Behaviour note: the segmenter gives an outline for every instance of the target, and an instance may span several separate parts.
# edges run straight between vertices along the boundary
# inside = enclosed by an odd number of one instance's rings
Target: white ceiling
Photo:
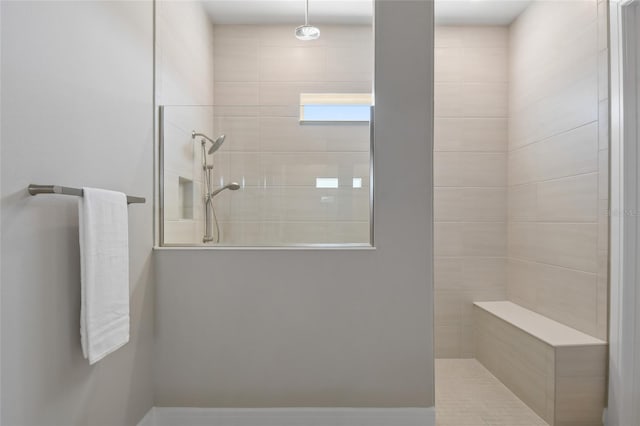
[[[304,20],[304,0],[204,0],[205,6],[213,22],[217,24],[302,24]],[[443,25],[508,25],[526,8],[531,0],[436,0],[436,23]],[[343,24],[371,24],[373,13],[373,0],[309,0],[310,22],[320,24],[324,23]]]
[[[527,7],[531,2],[531,0],[436,0],[435,5],[435,9],[436,23],[443,25],[508,25],[514,21]]]
[[[205,6],[213,22],[219,24],[304,24],[305,0],[204,0]],[[360,24],[372,24],[373,0],[309,0],[309,23]]]

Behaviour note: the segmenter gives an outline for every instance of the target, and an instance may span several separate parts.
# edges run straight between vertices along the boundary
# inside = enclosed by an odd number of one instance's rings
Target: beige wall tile
[[[368,221],[364,222],[338,222],[332,221],[327,223],[326,236],[326,242],[334,244],[349,243],[357,243],[366,244],[370,243],[370,225]]]
[[[459,296],[461,313],[460,324],[471,327],[474,323],[473,318],[473,302],[498,301],[506,300],[506,289],[502,286],[501,288],[489,289],[485,288],[465,290],[458,292]]]
[[[234,192],[226,191],[218,195],[214,202],[219,219],[223,221],[246,222],[258,222],[263,219],[263,212],[262,207],[265,203],[265,199],[268,195],[268,191],[262,188],[247,187]],[[226,205],[228,212],[226,215],[222,209]]]
[[[259,117],[260,146],[262,151],[274,151],[297,152],[311,151],[320,152],[327,152],[327,144],[322,127],[311,125],[300,125],[297,117]]]
[[[435,268],[435,281],[437,289],[448,290],[474,290],[481,291],[486,290],[490,291],[506,289],[506,259],[503,257],[468,257],[436,257],[434,262]]]
[[[434,189],[434,221],[506,221],[506,190],[502,188],[443,188],[439,187]]]
[[[609,44],[609,17],[608,2],[598,2],[597,9],[598,33],[598,49],[601,51],[607,49]]]
[[[506,151],[508,133],[507,128],[507,118],[436,118],[434,125],[434,151],[452,151],[461,152],[465,151],[478,152],[502,152]]]
[[[605,150],[600,150],[598,154],[598,200],[608,200],[609,196],[609,152],[606,148]]]
[[[505,117],[507,114],[507,83],[437,83],[435,86],[434,98],[435,108],[435,117]]]
[[[194,166],[195,154],[198,144],[191,138],[191,131],[186,131],[174,125],[170,122],[166,122],[163,128],[163,141],[164,169],[194,180]]]
[[[467,290],[485,290],[492,291],[497,290],[502,291],[506,291],[506,258],[502,257],[473,257],[465,260],[464,265],[462,265],[463,277],[461,284],[461,288]]]
[[[461,81],[468,82],[479,82],[504,83],[508,81],[508,73],[507,52],[504,47],[489,47],[485,48],[479,47],[468,47],[461,49],[460,62]]]
[[[436,353],[441,356],[458,357],[470,357],[474,355],[472,317],[472,302],[476,300],[500,300],[506,297],[506,222],[507,208],[506,180],[507,118],[507,30],[503,27],[437,27],[436,32],[436,71],[434,163],[435,189],[434,199],[436,252],[435,271],[435,284],[442,298],[436,298],[436,327],[444,323],[460,325],[455,335],[447,334],[447,341],[440,342],[436,335]]]
[[[434,286],[436,290],[448,290],[459,289],[464,281],[463,267],[469,258],[467,257],[434,257]]]
[[[589,273],[541,264],[535,264],[538,268],[538,277],[539,283],[535,310],[541,314],[591,335],[597,335],[597,275]]]
[[[238,246],[245,246],[269,243],[263,238],[262,225],[260,222],[220,222],[221,238],[221,242],[227,245]]]
[[[539,160],[539,144],[534,144],[508,152],[508,182],[509,186],[526,184],[536,182],[539,178],[540,171]]]
[[[538,194],[536,183],[513,186],[508,187],[508,219],[515,222],[522,221],[533,221],[537,219],[538,202],[537,198]]]
[[[178,212],[180,203],[179,198],[179,175],[174,173],[169,170],[165,170],[164,175],[164,219],[170,221],[175,221],[180,218],[179,211]]]
[[[598,200],[598,251],[608,251],[609,247],[609,199]],[[606,274],[607,270],[608,269],[604,268],[598,271]]]
[[[598,215],[600,195],[608,197],[607,174],[599,171],[606,168],[606,150],[602,155],[597,152],[608,147],[608,107],[604,82],[606,78],[606,54],[599,45],[597,4],[596,0],[581,2],[535,2],[511,25],[509,61],[510,72],[509,178],[509,299],[587,333],[602,336],[597,313],[607,309],[598,296],[597,271],[599,241],[605,240],[606,229]]]
[[[164,224],[164,242],[167,244],[189,244],[193,242],[196,237],[196,221],[176,221],[166,220]]]
[[[538,224],[533,222],[508,222],[508,254],[510,258],[536,260],[538,256],[538,239],[537,230]]]
[[[597,280],[597,327],[595,336],[605,341],[609,341],[609,334],[608,329],[609,325],[608,320],[609,292],[609,278],[608,273],[604,275],[598,275]]]
[[[216,172],[215,177],[214,186],[225,185],[231,182],[237,182],[243,187],[249,187],[260,186],[263,182],[263,178],[260,167],[260,155],[257,153],[245,153],[234,151],[220,153],[216,155],[213,162]]]
[[[555,49],[549,49],[538,45],[522,46],[523,49],[531,49],[527,51],[520,49],[511,52],[511,68],[510,72],[513,82],[512,89],[510,93],[510,106],[513,111],[517,111],[528,105],[532,105],[542,100],[580,80],[589,78],[597,67],[597,53],[595,47],[595,23],[586,26],[569,35],[562,41],[562,45],[558,46],[557,40],[550,41],[555,44]],[[526,78],[519,78],[520,75],[526,75]],[[570,49],[562,48],[570,45]]]
[[[598,158],[597,121],[575,129],[541,142],[537,151],[539,172],[538,178],[542,180],[552,179],[597,171],[598,165]]]
[[[507,286],[508,301],[509,300],[526,308],[536,311],[537,307],[538,294],[539,290],[538,265],[533,262],[522,260],[511,257],[508,259]]]
[[[289,105],[300,106],[300,93],[323,93],[327,92],[344,93],[370,93],[372,89],[372,79],[367,80],[345,81],[336,82],[314,81],[306,81],[302,82],[290,81],[279,82],[267,81],[261,81],[259,84],[259,93],[260,105],[267,106]]]
[[[255,117],[259,116],[260,108],[259,106],[218,106],[213,107],[214,113],[214,120],[216,120],[220,117]]]
[[[362,182],[363,188],[369,187],[370,157],[368,152],[328,152],[326,155],[327,160],[326,175],[321,177],[337,177],[341,187],[353,187],[353,178],[362,178]]]
[[[597,272],[597,224],[575,224],[541,223],[536,226],[536,260],[546,263],[593,273]]]
[[[372,25],[333,25],[323,24],[322,27],[322,37],[321,37],[328,46],[362,46],[363,49],[372,50],[373,48],[374,35]],[[288,32],[290,31],[290,27],[286,26]],[[305,43],[309,42],[301,42]]]
[[[539,221],[562,222],[593,222],[597,221],[598,202],[597,198],[598,188],[598,172],[542,182],[537,185],[538,190],[537,201],[538,213],[537,217]]]
[[[435,325],[435,340],[437,343],[435,346],[435,358],[459,358],[461,353],[460,342],[460,326],[456,325]]]
[[[318,189],[313,187],[291,187],[287,188],[272,188],[269,192],[269,199],[263,214],[265,215],[264,219],[268,221],[275,221],[279,220],[287,222],[298,221],[308,222],[317,221],[326,221],[328,216],[328,202],[326,201],[327,191],[322,189]]]
[[[321,81],[325,80],[327,76],[326,72],[327,56],[325,48],[313,46],[287,47],[263,46],[259,51],[259,59],[258,64],[260,81]]]
[[[468,325],[464,324],[460,326],[460,349],[459,358],[467,359],[471,358],[475,358],[474,328],[473,325]]]
[[[511,117],[510,136],[514,147],[543,140],[583,125],[597,121],[598,114],[597,73],[595,72],[591,76],[574,82],[569,86],[531,104],[516,112],[512,111]]]
[[[326,47],[326,81],[371,81],[373,77],[373,55],[371,49],[367,49],[362,46],[354,45],[355,46]]]
[[[462,81],[462,48],[454,47],[435,47],[434,52],[434,80],[436,83],[457,82]]]
[[[436,223],[434,226],[434,238],[435,252],[436,256],[491,256],[498,257],[506,255],[505,232],[506,234],[506,228],[505,224],[498,222],[488,222],[484,223],[478,222],[455,222],[453,223]]]
[[[609,96],[609,53],[608,49],[602,49],[598,54],[598,85],[599,101],[606,100]]]
[[[508,45],[508,30],[506,27],[484,26],[437,26],[435,33],[435,45],[438,47],[501,47],[506,48]]]
[[[258,44],[257,40],[251,39],[227,37],[220,39],[220,33],[216,32],[215,36],[214,53],[214,77],[216,82],[258,82],[258,67],[259,63],[258,56]]]
[[[290,222],[288,221],[283,223],[284,230],[283,233],[282,242],[286,244],[308,244],[327,243],[327,229],[328,223],[316,221],[310,222]]]
[[[316,127],[316,129],[326,141],[327,151],[332,152],[355,152],[366,153],[367,163],[369,158],[369,153],[371,142],[370,137],[371,131],[368,123],[356,123],[347,125],[333,124],[329,124]]]
[[[462,314],[462,297],[461,292],[448,290],[436,290],[434,294],[435,310],[435,320],[437,325],[460,325]]]
[[[232,82],[217,82],[214,87],[214,104],[220,106],[249,106],[258,104],[258,83],[240,82],[242,83]]]
[[[502,153],[486,153],[466,152],[462,153],[440,152],[434,153],[434,179],[436,187],[501,187],[505,186],[506,180],[506,167],[507,161],[506,154]]]
[[[369,195],[369,191],[363,188],[359,189],[349,188],[338,188],[340,189],[328,190],[322,199],[327,208],[326,221],[350,221],[365,222],[369,220],[370,212]]]
[[[598,135],[599,147],[600,150],[609,148],[609,99],[599,101]]]
[[[265,153],[261,155],[261,169],[263,177],[263,183],[267,186],[296,186],[301,185],[315,187],[316,177],[331,177],[327,175],[328,154],[321,152],[315,152],[313,153]]]
[[[223,133],[227,137],[219,152],[233,151],[246,152],[256,152],[260,150],[259,127],[259,120],[255,117],[222,116],[217,115],[214,122],[215,132],[216,136]]]
[[[483,83],[487,82],[492,83],[496,83],[507,82],[507,53],[505,48],[501,47],[474,47],[448,48],[436,48],[434,52],[435,56],[435,83],[441,83],[454,82]]]
[[[283,105],[300,106],[300,93],[321,93],[325,91],[326,84],[322,82],[274,82],[268,81],[259,83],[259,92],[260,104],[266,106]]]

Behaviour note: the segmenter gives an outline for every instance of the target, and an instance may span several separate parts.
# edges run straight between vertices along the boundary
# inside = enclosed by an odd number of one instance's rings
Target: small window
[[[304,93],[300,95],[300,122],[369,122],[371,113],[372,98],[371,94],[351,93],[336,93],[306,94]]]

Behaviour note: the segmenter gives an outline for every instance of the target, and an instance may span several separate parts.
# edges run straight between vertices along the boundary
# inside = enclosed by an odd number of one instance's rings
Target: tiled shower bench
[[[508,301],[474,303],[475,357],[525,403],[551,426],[601,426],[606,393],[607,343]]]

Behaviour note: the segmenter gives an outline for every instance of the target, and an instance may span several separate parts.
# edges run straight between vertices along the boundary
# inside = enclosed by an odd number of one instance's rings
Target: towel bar
[[[30,195],[34,196],[40,194],[59,194],[64,195],[83,196],[83,191],[81,188],[77,188],[67,187],[55,185],[42,185],[30,184],[28,187],[28,191]],[[141,197],[129,196],[127,194],[127,203],[130,204],[144,203],[146,202],[145,198]]]

